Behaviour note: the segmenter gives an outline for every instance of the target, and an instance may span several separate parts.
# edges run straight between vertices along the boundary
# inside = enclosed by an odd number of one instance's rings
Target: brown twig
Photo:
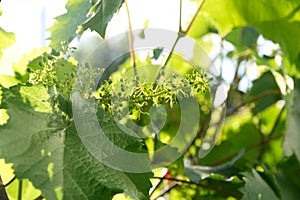
[[[5,184],[2,183],[2,179],[0,182],[0,188],[3,187],[5,188],[6,187],[10,185],[16,178],[16,176],[14,176],[10,181]]]
[[[158,198],[163,196],[169,192],[177,186],[178,186],[177,182],[172,182],[169,186],[160,192],[161,193],[152,199],[153,200],[157,200]],[[165,179],[161,179],[162,181]]]
[[[241,195],[236,193],[234,193],[224,190],[217,188],[211,185],[201,184],[203,183],[198,183],[190,181],[179,179],[174,178],[158,177],[152,177],[155,179],[169,180],[174,181],[181,183],[187,184],[194,185],[207,189],[212,190],[218,193],[225,195],[234,197],[239,198],[241,198]]]
[[[154,186],[152,187],[154,187],[150,193],[150,197],[154,194],[155,190],[162,184],[163,180],[164,179],[160,179],[158,183]],[[167,173],[166,171],[163,177],[165,177]]]
[[[197,16],[204,4],[205,0],[202,0],[198,7],[198,8],[195,14],[189,24],[185,31],[181,32],[184,34],[187,34],[195,20]]]
[[[241,108],[247,105],[248,104],[255,102],[265,97],[271,95],[275,95],[280,94],[282,93],[278,90],[267,90],[263,92],[262,92],[259,94],[255,96],[251,99],[250,100],[239,105],[235,107],[232,111],[227,113],[227,116],[231,115],[238,111]]]
[[[43,197],[45,196],[41,195],[36,198],[33,200],[41,200],[45,198]]]
[[[259,146],[264,145],[267,143],[272,142],[270,141],[276,140],[282,137],[283,135],[284,134],[280,134],[273,136],[269,136],[267,137],[263,140],[257,143],[247,146],[245,150],[248,151],[253,149]],[[226,162],[229,161],[236,156],[240,152],[235,152],[237,153],[234,153],[222,159],[211,164],[210,166],[217,166]]]
[[[0,175],[0,187],[1,185],[0,190],[0,200],[9,200],[6,192],[5,186],[4,186]]]

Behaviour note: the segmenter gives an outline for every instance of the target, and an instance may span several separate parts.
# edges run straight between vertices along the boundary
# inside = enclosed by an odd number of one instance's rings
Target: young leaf
[[[1,74],[0,75],[0,86],[6,87],[6,88],[10,87],[14,85],[17,85],[19,81],[16,78],[12,76]]]
[[[7,32],[1,28],[0,29],[0,41],[1,39],[0,46],[0,61],[2,57],[2,50],[3,50],[8,47],[15,43],[15,35],[13,33],[9,32]]]
[[[85,1],[79,0],[69,0],[66,5],[67,13],[61,15],[56,18],[56,22],[54,24],[49,30],[51,32],[51,36],[50,38],[51,42],[50,47],[56,50],[57,51],[61,50],[62,48],[61,44],[64,42],[69,43],[73,38],[76,34],[76,33],[78,26],[82,24],[87,18],[87,14],[92,5],[91,5],[90,1],[84,0]]]
[[[91,12],[92,16],[82,25],[84,30],[89,29],[97,31],[104,39],[105,35],[106,29],[109,22],[112,18],[114,14],[121,6],[124,0],[98,0],[98,2],[92,7]]]

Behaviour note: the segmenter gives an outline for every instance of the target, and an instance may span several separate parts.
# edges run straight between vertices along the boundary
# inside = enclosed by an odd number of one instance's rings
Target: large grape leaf
[[[283,50],[290,59],[294,62],[299,58],[300,48],[300,41],[296,38],[300,31],[300,16],[297,11],[300,9],[300,2],[296,0],[275,0],[271,1],[265,0],[254,0],[250,1],[238,0],[225,0],[221,1],[217,0],[212,0],[208,1],[205,1],[203,6],[197,16],[195,21],[188,34],[193,37],[200,37],[210,31],[217,29],[221,36],[226,36],[234,27],[253,26],[267,38],[280,44]]]
[[[294,153],[297,157],[297,158],[300,162],[300,133],[299,135],[300,125],[299,123],[300,119],[300,108],[298,104],[299,103],[300,93],[300,82],[299,78],[294,80],[295,86],[294,90],[291,93],[287,95],[286,99],[287,105],[287,111],[286,128],[286,132],[283,144],[283,148],[284,154],[285,156],[289,156],[293,154]]]
[[[139,174],[133,174],[127,173],[110,168],[100,162],[90,155],[81,142],[79,138],[74,125],[72,125],[67,129],[65,145],[64,162],[64,199],[98,199],[100,198],[104,200],[107,199],[107,200],[111,199],[114,194],[122,192],[136,200],[149,199],[148,192],[151,186],[149,180],[151,176],[151,173]]]
[[[109,0],[98,0],[98,1],[93,7],[90,12],[92,16],[83,24],[84,31],[85,30],[89,28],[96,31],[104,38],[105,36],[106,29],[109,22],[112,18],[114,14],[121,6],[124,0],[113,0],[115,1]]]
[[[150,179],[152,173],[135,174],[131,173],[127,173],[110,168],[100,162],[90,155],[79,139],[77,131],[73,123],[67,123],[60,114],[55,114],[56,112],[52,110],[53,107],[49,100],[48,88],[40,85],[33,86],[15,86],[9,89],[3,89],[2,97],[2,107],[7,109],[10,118],[7,124],[0,126],[0,154],[6,161],[14,164],[13,167],[18,178],[27,178],[32,181],[33,185],[42,191],[43,195],[48,199],[104,199],[110,199],[116,193],[123,192],[134,199],[149,199],[148,192],[151,186]],[[107,135],[112,141],[118,141],[120,147],[135,149],[138,151],[141,144],[134,138],[127,135],[122,132],[109,132],[117,129],[107,120],[102,123],[102,127],[109,127]],[[105,115],[106,118],[110,116]]]
[[[58,116],[51,114],[52,109],[49,102],[47,102],[49,96],[45,87],[41,86],[32,87],[32,90],[27,90],[31,87],[26,86],[22,87],[16,86],[9,89],[3,89],[2,100],[3,106],[8,107],[7,112],[10,117],[8,123],[3,126],[0,126],[0,154],[2,158],[5,158],[6,162],[14,163],[13,168],[17,177],[21,179],[28,178],[31,180],[35,187],[41,189],[46,197],[50,199],[57,199],[56,195],[54,191],[61,187],[63,162],[63,144],[64,140],[63,125],[59,123]],[[40,112],[34,110],[33,105]]]
[[[0,61],[2,57],[3,52],[2,54],[2,52],[4,49],[10,46],[15,43],[15,35],[13,33],[9,32],[7,32],[1,28],[0,29],[0,42],[1,40],[0,45]]]
[[[272,189],[264,180],[255,170],[252,170],[252,172],[245,172],[244,174],[245,176],[245,180],[246,184],[245,185],[241,190],[243,194],[243,196],[242,200],[251,200],[255,199],[266,200],[271,200],[269,199],[275,200],[279,200],[279,199],[276,195]]]
[[[62,42],[70,42],[76,34],[79,25],[80,25],[85,21],[87,20],[87,15],[92,5],[90,1],[84,0],[69,0],[66,5],[67,13],[61,15],[56,18],[56,22],[54,24],[49,30],[51,33],[51,38],[50,36],[51,42],[50,47],[51,47],[58,51],[62,49],[62,45],[61,47]]]

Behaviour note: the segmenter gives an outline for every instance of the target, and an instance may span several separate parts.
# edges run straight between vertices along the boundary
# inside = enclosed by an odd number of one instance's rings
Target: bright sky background
[[[60,15],[66,11],[64,7],[67,0],[2,0],[1,5],[3,14],[0,18],[0,27],[7,31],[16,33],[16,44],[6,49],[0,63],[0,73],[13,74],[11,67],[11,63],[20,60],[24,54],[31,52],[35,48],[39,48],[50,43],[46,39],[51,35],[45,30],[52,25],[56,16]],[[132,29],[139,29],[144,27],[144,23],[148,20],[148,28],[162,28],[175,31],[178,31],[179,7],[179,0],[128,0],[132,24]],[[108,35],[112,36],[122,32],[126,31],[128,26],[125,6],[123,6],[119,13],[119,17],[114,17],[108,28]],[[182,24],[185,25],[197,8],[197,4],[188,0],[183,0]]]
[[[33,48],[39,48],[45,45],[45,38],[50,36],[45,31],[46,27],[49,27],[54,21],[54,17],[64,12],[65,11],[64,7],[65,1],[63,0],[1,0],[2,15],[0,18],[0,27],[7,31],[15,33],[16,39],[16,44],[6,49],[0,63],[0,73],[7,73],[12,74],[11,65],[11,61],[17,61],[22,58],[23,54],[31,52]]]

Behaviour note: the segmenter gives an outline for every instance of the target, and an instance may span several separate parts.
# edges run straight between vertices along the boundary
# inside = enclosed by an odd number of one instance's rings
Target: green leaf
[[[247,116],[241,115],[242,116],[237,116],[231,119],[229,119],[225,122],[222,134],[223,140],[220,144],[215,146],[209,154],[200,160],[200,165],[214,165],[220,161],[224,159],[228,158],[228,156],[233,156],[238,153],[244,148],[250,146],[259,142],[261,137],[257,128],[253,123],[248,121]],[[246,152],[242,157],[247,159],[252,160],[256,158],[258,153],[258,149],[254,149]],[[240,120],[246,121],[244,122]]]
[[[294,90],[286,96],[287,108],[286,130],[286,132],[283,144],[283,148],[284,154],[285,156],[289,156],[293,154],[294,153],[300,162],[300,133],[299,135],[300,125],[299,123],[300,119],[300,109],[298,105],[300,96],[300,80],[298,79],[294,79]]]
[[[8,88],[14,85],[17,85],[19,81],[14,77],[12,76],[1,74],[0,75],[0,85],[4,87]]]
[[[235,29],[226,36],[225,39],[230,42],[236,47],[238,51],[242,51],[247,49],[249,48],[255,50],[256,46],[256,42],[258,38],[259,34],[256,29],[247,26],[242,28],[237,28]]]
[[[35,85],[31,86],[15,86],[9,89],[3,89],[2,98],[2,103],[6,105],[9,118],[8,123],[0,127],[0,154],[6,161],[14,164],[13,168],[17,177],[20,179],[28,178],[36,188],[40,189],[47,199],[100,199],[111,199],[115,193],[123,192],[134,199],[149,199],[148,192],[151,186],[149,179],[152,177],[152,173],[143,173],[139,174],[127,173],[113,169],[96,160],[87,150],[80,140],[74,123],[65,124],[62,116],[51,109],[53,106],[49,100],[52,98],[48,93],[49,89],[41,85]],[[106,120],[111,117],[102,112],[99,112],[99,120],[103,122],[102,126],[107,127],[107,136],[112,141],[118,142],[119,146],[125,149],[130,149],[139,152],[140,142],[136,139],[125,134],[119,130],[116,124],[112,123],[113,120]]]
[[[151,177],[151,173],[141,174],[135,174],[125,173],[108,167],[97,160],[92,156],[88,152],[81,142],[73,123],[67,130],[66,135],[64,158],[65,167],[64,165],[64,199],[98,199],[109,200],[117,193],[123,192],[134,199],[149,199],[148,192],[151,186],[149,179]]]
[[[2,57],[3,52],[2,54],[2,52],[4,49],[14,44],[15,42],[15,37],[14,33],[8,32],[7,32],[1,28],[0,29],[0,42],[1,40],[0,45],[0,61]]]
[[[115,12],[120,8],[123,3],[124,0],[113,0],[115,1],[109,0],[98,0],[98,2],[91,8],[91,12],[89,12],[93,15],[82,25],[83,29],[85,30],[89,28],[96,31],[104,38],[105,36],[106,29],[109,22],[112,18]]]
[[[164,49],[162,48],[157,48],[153,50],[153,58],[156,60],[159,58]]]
[[[225,36],[232,30],[237,27],[250,26],[254,27],[267,38],[275,42],[280,44],[283,50],[291,61],[295,62],[299,58],[300,48],[300,42],[297,38],[297,36],[300,31],[300,16],[296,13],[300,8],[300,2],[295,0],[281,0],[267,1],[255,0],[251,1],[237,0],[225,0],[221,1],[217,0],[212,0],[210,1],[205,1],[201,10],[198,14],[189,34],[194,37],[200,37],[208,32],[211,32],[212,28],[213,27],[218,30],[221,36]]]
[[[249,94],[250,100],[255,100],[255,108],[253,108],[254,113],[257,113],[262,111],[282,98],[281,97],[281,96],[279,87],[273,74],[271,71],[266,71],[263,75],[253,82],[253,86],[250,91]]]
[[[65,162],[68,173],[72,178],[72,182],[77,183],[75,186],[71,184],[68,185],[64,184],[65,188],[68,188],[64,194],[68,193],[72,197],[71,192],[79,189],[76,188],[81,188],[82,192],[80,195],[81,199],[96,199],[100,197],[103,199],[111,199],[111,195],[120,192],[124,192],[125,194],[133,199],[140,200],[149,199],[148,191],[150,190],[151,184],[149,180],[152,176],[152,173],[128,173],[116,170],[108,167],[94,158],[81,143],[74,125],[73,123],[67,131],[65,154]],[[140,152],[140,144],[137,139],[128,135],[119,129],[112,118],[101,109],[97,114],[99,122],[101,123],[101,127],[105,130],[105,133],[109,140],[123,149],[132,150],[136,152]],[[90,194],[98,184],[99,187],[94,196],[88,196],[92,198],[84,198],[84,194]],[[96,137],[93,138],[94,144],[99,144],[97,134],[96,132]],[[74,194],[73,198],[66,198],[67,199],[78,199],[78,195]],[[97,148],[99,155],[104,150],[100,148]],[[86,132],[87,136],[89,133],[87,130]]]
[[[22,199],[35,199],[41,195],[41,191],[36,189],[28,179],[23,179],[22,182]],[[18,199],[18,192],[19,182],[21,180],[16,179],[9,187],[6,187],[6,189],[9,199]]]
[[[33,49],[30,53],[23,55],[22,59],[15,63],[13,63],[13,69],[17,78],[20,80],[22,80],[24,82],[28,81],[28,71],[27,71],[29,64],[35,60],[44,53],[47,52],[49,52],[50,48],[46,47],[43,48],[39,49]]]
[[[241,190],[243,194],[243,196],[242,200],[251,200],[255,199],[264,200],[271,200],[269,199],[275,200],[279,200],[279,199],[271,188],[253,168],[252,172],[247,172],[243,173],[245,177],[245,179],[244,177],[246,183],[244,187]]]
[[[56,18],[56,22],[54,24],[49,30],[51,32],[51,36],[50,38],[51,42],[50,47],[58,51],[62,50],[62,43],[65,43],[64,42],[68,44],[73,38],[76,34],[79,25],[81,25],[85,20],[86,22],[88,12],[92,5],[91,5],[90,1],[84,0],[85,1],[79,0],[69,0],[66,5],[67,13],[61,15]]]
[[[209,167],[211,166],[202,166],[198,165],[186,166],[185,169],[185,175],[189,177],[191,181],[198,182],[207,177],[208,177],[213,174],[221,174],[227,177],[233,176],[236,172],[237,174],[237,170],[235,170],[233,166],[237,160],[241,158],[245,152],[245,149],[242,149],[232,160],[224,164],[217,166]]]
[[[257,55],[255,56],[257,65],[264,65],[268,66],[273,69],[278,70],[279,70],[279,67],[276,62],[275,57],[276,56],[270,56],[264,55],[261,57]]]
[[[283,55],[282,58],[282,65],[286,71],[286,72],[289,76],[294,77],[299,79],[300,78],[300,74],[299,65],[300,57],[296,63],[291,61],[287,58],[288,57]]]
[[[2,100],[8,107],[7,112],[9,116],[9,122],[3,126],[0,126],[0,154],[6,161],[14,164],[13,168],[17,177],[20,179],[29,178],[35,187],[42,190],[43,194],[48,198],[54,200],[58,198],[54,190],[60,190],[61,185],[63,162],[63,145],[64,141],[63,124],[60,124],[58,118],[60,117],[53,114],[45,112],[38,112],[34,110],[33,105],[37,110],[44,111],[48,111],[49,108],[47,92],[46,88],[42,86],[32,86],[32,91],[30,86],[19,87],[21,86],[16,86],[9,89],[3,89]]]
[[[299,188],[300,190],[300,179],[298,178],[300,174],[300,164],[296,157],[293,155],[280,163],[278,166],[276,173],[274,176],[275,181],[278,186],[280,193],[282,199],[285,200],[285,199],[290,200],[298,200],[300,197]]]
[[[209,33],[217,33],[218,31],[215,26],[215,23],[208,17],[204,14],[202,13],[204,12],[199,12],[197,15],[193,24],[196,24],[191,26],[189,32],[187,33],[188,35],[189,36],[193,38],[200,38],[206,34]]]
[[[192,200],[196,199],[215,200],[232,199],[228,196],[232,196],[239,198],[237,197],[241,197],[241,193],[238,189],[243,186],[243,183],[239,178],[235,177],[231,177],[230,179],[226,179],[223,177],[219,175],[215,174],[199,182],[202,186],[204,185],[208,187],[200,187],[193,184],[179,184],[170,191],[170,195],[169,199]],[[206,188],[211,188],[209,189]]]
[[[281,137],[277,139],[269,142],[264,146],[265,150],[262,157],[263,159],[263,163],[267,165],[270,169],[270,170],[275,171],[277,163],[281,161],[282,160],[283,150],[282,148],[283,136],[281,136],[286,130],[286,109],[278,106],[278,104],[273,104],[273,105],[263,111],[259,113],[260,123],[260,130],[262,134],[267,135],[272,137],[276,137],[280,136]],[[281,115],[280,120],[278,117]]]

